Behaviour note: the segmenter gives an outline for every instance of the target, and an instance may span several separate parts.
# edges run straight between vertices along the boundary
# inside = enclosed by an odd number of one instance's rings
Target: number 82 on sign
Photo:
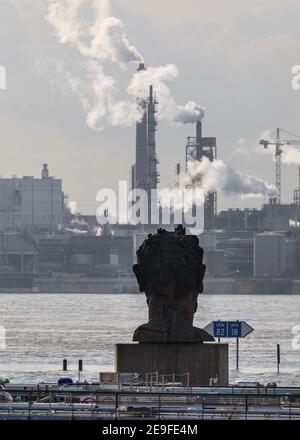
[[[241,321],[214,321],[214,337],[221,338],[239,338],[242,336],[241,333]]]

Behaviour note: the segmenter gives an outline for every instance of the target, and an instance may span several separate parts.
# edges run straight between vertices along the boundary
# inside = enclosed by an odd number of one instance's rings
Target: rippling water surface
[[[147,322],[147,309],[144,295],[103,295],[7,294],[0,294],[0,324],[6,328],[7,349],[0,351],[0,377],[16,382],[25,381],[37,382],[57,379],[61,374],[63,357],[68,359],[70,375],[76,377],[77,359],[84,359],[84,377],[88,380],[98,380],[98,371],[113,371],[114,353],[114,344],[120,342],[130,342],[135,328],[142,323]],[[292,348],[292,327],[300,324],[300,296],[280,295],[276,296],[238,295],[200,295],[199,305],[194,324],[203,327],[212,320],[245,320],[256,330],[240,342],[240,369],[238,375],[235,370],[235,341],[230,341],[230,379],[231,383],[241,380],[266,382],[273,381],[283,385],[300,385],[300,351]],[[281,343],[281,373],[277,376],[276,353],[276,346]]]

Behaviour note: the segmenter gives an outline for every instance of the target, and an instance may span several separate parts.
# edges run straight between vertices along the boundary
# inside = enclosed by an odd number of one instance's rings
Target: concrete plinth
[[[219,377],[219,385],[224,386],[228,384],[228,344],[206,343],[131,343],[127,344],[115,344],[115,368],[118,373],[139,373],[143,375],[149,373],[158,372],[159,375],[184,374],[189,372],[189,386],[208,386],[211,378]]]

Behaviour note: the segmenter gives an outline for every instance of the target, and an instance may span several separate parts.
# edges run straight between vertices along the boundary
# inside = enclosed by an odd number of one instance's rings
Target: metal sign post
[[[236,338],[236,369],[239,370],[239,339],[245,337],[251,333],[254,329],[247,323],[243,321],[235,320],[237,321],[223,321],[220,320],[216,321],[212,321],[203,329],[207,332],[214,337],[217,338],[219,343],[221,338]]]

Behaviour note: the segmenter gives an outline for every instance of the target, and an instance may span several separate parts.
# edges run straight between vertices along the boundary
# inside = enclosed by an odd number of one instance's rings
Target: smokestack
[[[157,104],[153,90],[153,86],[151,84],[149,87],[149,96],[147,104],[147,158],[147,165],[148,169],[147,180],[147,187],[149,190],[157,188],[157,170],[156,147],[156,141],[155,137],[156,129],[156,125],[157,125],[155,116],[156,110],[156,104]]]
[[[175,183],[177,188],[181,187],[180,186],[181,169],[181,164],[179,163],[177,163],[176,166],[176,183]]]
[[[150,85],[149,90],[149,103],[153,103],[153,87],[154,86]]]
[[[135,163],[134,184],[134,188],[138,188],[147,189],[147,174],[148,176],[147,162],[147,104],[146,100],[143,100],[138,103],[140,107],[144,113],[141,121],[137,121],[136,126],[136,159]],[[144,63],[140,63],[137,71],[139,72],[145,70],[146,70]]]
[[[138,72],[141,71],[146,70],[145,65],[145,63],[139,63],[139,66],[137,70]]]
[[[131,170],[131,189],[135,189],[135,165],[132,165]]]
[[[201,121],[197,121],[196,126],[196,141],[198,145],[201,141],[202,137],[202,123]]]

